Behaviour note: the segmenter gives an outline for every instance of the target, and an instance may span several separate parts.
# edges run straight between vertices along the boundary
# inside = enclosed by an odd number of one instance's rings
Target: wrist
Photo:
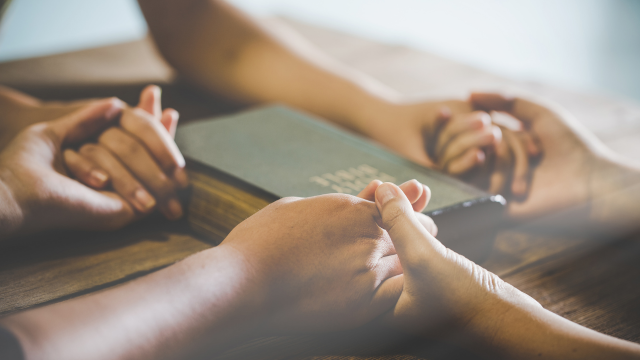
[[[519,332],[525,332],[541,325],[536,323],[536,319],[545,316],[548,311],[535,301],[524,294],[513,299],[499,299],[490,306],[483,309],[469,322],[462,333],[461,345],[475,352],[493,357],[504,358],[510,358],[509,351],[514,343],[520,342],[524,338],[514,333]]]
[[[601,227],[601,231],[608,235],[622,234],[637,229],[637,224],[640,219],[640,214],[638,204],[640,200],[640,165],[633,162],[611,151],[594,157],[591,168],[589,182],[590,220],[594,222]]]
[[[398,97],[373,95],[369,93],[365,93],[360,101],[350,104],[347,115],[349,123],[347,127],[367,137],[378,140],[385,137],[383,134],[388,131],[388,127],[395,118],[397,118],[402,106]]]
[[[20,204],[18,198],[15,193],[15,189],[10,186],[10,181],[7,181],[8,171],[4,169],[0,169],[0,203],[4,204],[0,208],[0,240],[10,237],[20,232],[20,231],[24,226],[24,209]]]
[[[225,335],[230,336],[241,334],[255,333],[263,323],[268,312],[265,303],[266,293],[264,284],[243,253],[230,246],[224,244],[195,255],[185,261],[185,270],[181,281],[187,286],[186,291],[191,294],[197,294],[192,297],[196,302],[195,308],[202,309],[202,317],[210,319],[208,326],[212,331],[217,332],[221,329],[225,329]]]

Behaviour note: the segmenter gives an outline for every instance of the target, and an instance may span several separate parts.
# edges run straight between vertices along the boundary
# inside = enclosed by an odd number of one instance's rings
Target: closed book
[[[501,196],[489,194],[444,174],[418,165],[395,154],[368,140],[304,113],[283,106],[275,105],[228,116],[195,122],[179,127],[176,137],[176,142],[187,160],[187,168],[192,184],[187,216],[189,222],[194,229],[217,242],[221,241],[236,225],[273,201],[286,196],[307,197],[330,193],[342,193],[357,195],[373,178],[398,184],[415,178],[430,187],[432,194],[431,201],[423,212],[433,218],[439,229],[438,238],[448,247],[473,259],[481,259],[492,246],[495,226],[501,218],[505,202]]]

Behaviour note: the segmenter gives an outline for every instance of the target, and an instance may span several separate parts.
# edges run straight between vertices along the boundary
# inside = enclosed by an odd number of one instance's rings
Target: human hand
[[[183,213],[176,191],[189,186],[185,168],[185,160],[173,140],[178,120],[178,113],[172,109],[161,110],[160,89],[156,86],[149,86],[142,91],[138,107],[124,109],[118,126],[110,127],[100,134],[96,143],[86,143],[81,145],[78,150],[68,149],[64,151],[65,164],[73,176],[86,185],[96,189],[105,189],[109,186],[124,199],[140,214],[147,214],[158,208],[169,219],[179,219]]]
[[[361,125],[355,129],[403,156],[425,167],[434,168],[438,166],[438,162],[429,148],[433,148],[437,140],[439,133],[451,117],[456,117],[473,112],[471,104],[467,101],[454,100],[446,101],[428,101],[416,103],[402,103],[383,100],[379,100],[376,104],[372,104],[369,110],[362,115]]]
[[[323,331],[351,328],[366,323],[391,308],[396,302],[401,290],[401,284],[396,276],[402,271],[387,233],[376,224],[378,214],[374,203],[361,198],[342,194],[330,194],[305,199],[286,198],[273,203],[238,225],[216,249],[233,249],[243,257],[254,278],[251,282],[255,291],[251,296],[260,300],[265,320],[262,326],[278,332]],[[401,191],[405,191],[415,210],[422,210],[426,205],[430,192],[424,185],[412,180],[401,185]],[[360,195],[371,199],[380,181],[373,181]],[[433,221],[421,214],[425,225],[434,231]]]
[[[366,113],[367,124],[360,131],[409,159],[424,166],[437,169],[470,182],[493,193],[503,193],[521,196],[527,193],[529,175],[529,158],[537,156],[539,152],[532,138],[524,131],[521,123],[515,117],[498,123],[493,123],[493,118],[504,119],[505,115],[494,112],[474,111],[470,101],[446,101],[406,104],[381,101],[384,105],[372,106],[373,111]]]
[[[542,158],[533,171],[530,188],[527,197],[521,200],[515,199],[509,202],[508,211],[509,216],[514,219],[526,219],[553,214],[566,209],[580,207],[587,209],[593,194],[602,194],[608,192],[613,184],[603,185],[603,175],[615,179],[615,169],[610,169],[608,157],[609,150],[567,111],[553,104],[543,104],[520,98],[512,98],[490,93],[475,93],[470,97],[475,106],[487,110],[498,110],[507,112],[526,123],[533,134],[538,140],[543,154]],[[595,184],[602,185],[597,188],[591,188]]]
[[[541,307],[536,301],[503,281],[498,277],[462,256],[448,249],[424,229],[413,211],[411,204],[397,186],[386,182],[378,187],[375,194],[376,206],[380,213],[380,224],[388,233],[395,247],[404,272],[402,293],[395,306],[388,316],[390,321],[399,328],[410,333],[431,337],[445,336],[445,329],[467,338],[482,337],[487,325],[499,322],[506,305],[523,305]]]
[[[48,229],[61,228],[94,229],[116,229],[137,218],[136,213],[127,202],[115,193],[106,191],[95,191],[68,177],[62,162],[62,148],[85,141],[117,120],[125,105],[116,98],[97,101],[61,119],[31,125],[18,134],[0,154],[0,183],[6,192],[5,209],[12,209],[4,219],[6,226],[1,236],[5,237]]]
[[[36,98],[13,89],[0,85],[0,107],[3,111],[0,114],[0,150],[5,146],[21,131],[30,125],[41,122],[53,120],[69,114],[97,100],[95,99],[89,99],[73,101],[42,101]]]
[[[418,220],[428,232],[434,236],[437,236],[438,229],[434,221],[428,216],[422,213],[430,201],[431,196],[431,192],[430,188],[414,179],[399,185],[399,187],[412,205],[412,209],[416,212],[416,216]],[[375,193],[377,189],[383,182],[379,180],[372,180],[356,197],[373,202],[375,202]]]

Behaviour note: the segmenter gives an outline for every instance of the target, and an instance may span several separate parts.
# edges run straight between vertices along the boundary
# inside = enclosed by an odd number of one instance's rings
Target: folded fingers
[[[114,191],[122,197],[140,213],[145,214],[150,212],[156,205],[156,200],[145,188],[128,170],[110,151],[99,145],[90,143],[82,146],[78,152],[82,157],[91,162],[108,174]]]
[[[415,212],[422,212],[427,205],[431,197],[431,191],[429,187],[414,179],[399,185],[400,188],[405,194],[412,205]],[[375,190],[383,183],[379,180],[372,180],[358,195],[358,197],[370,201],[375,201]]]
[[[485,158],[484,149],[489,148],[495,148],[502,138],[502,132],[498,126],[490,125],[492,126],[486,126],[476,131],[470,131],[460,134],[454,139],[449,144],[438,159],[439,167],[447,172],[457,175],[461,174],[482,163]]]
[[[163,112],[162,118],[158,122],[151,114],[140,108],[134,109],[124,109],[120,123],[123,129],[127,131],[129,135],[135,138],[148,149],[153,158],[164,172],[175,181],[179,186],[184,187],[188,186],[188,181],[184,167],[185,161],[167,128],[163,124],[163,120],[175,133],[175,129],[178,113],[174,110],[168,109]]]
[[[489,126],[491,123],[491,117],[485,112],[478,111],[470,113],[453,115],[439,135],[437,141],[435,152],[436,157],[440,158],[445,150],[454,139],[459,135],[468,132],[474,132]]]

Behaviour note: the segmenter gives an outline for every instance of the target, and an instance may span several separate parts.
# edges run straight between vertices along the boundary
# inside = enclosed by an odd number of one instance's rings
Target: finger
[[[397,276],[389,278],[383,281],[377,288],[370,303],[370,305],[367,309],[370,318],[374,318],[392,309],[397,303],[403,290],[404,282],[404,275],[397,275]]]
[[[500,128],[496,126],[487,126],[478,131],[472,131],[461,134],[452,141],[449,144],[438,159],[441,168],[446,169],[449,162],[465,153],[468,149],[476,148],[495,147],[500,140],[501,142],[502,134]]]
[[[491,124],[491,118],[486,112],[474,112],[467,114],[462,114],[454,116],[445,127],[437,140],[436,151],[436,156],[439,160],[443,152],[456,137],[461,134],[467,132],[472,132],[484,129]]]
[[[516,132],[522,131],[524,128],[524,124],[519,120],[512,115],[508,113],[501,111],[491,111],[490,114],[493,125],[494,124],[510,130]]]
[[[488,111],[492,110],[501,111],[505,111],[509,112],[513,107],[515,100],[515,98],[507,95],[495,93],[474,92],[470,96],[469,100],[473,104],[474,108],[481,110]]]
[[[179,114],[176,110],[168,108],[164,110],[162,114],[161,121],[162,124],[169,133],[171,138],[175,138],[179,118]]]
[[[506,129],[504,132],[505,139],[510,149],[513,156],[513,171],[511,187],[511,191],[514,195],[521,196],[526,194],[528,184],[527,183],[529,168],[529,156],[524,143],[520,140],[516,134]]]
[[[385,280],[394,277],[403,273],[403,270],[397,254],[392,254],[394,255],[385,256],[379,259],[374,269],[374,272],[376,276],[376,284],[381,284]]]
[[[375,201],[375,191],[380,184],[382,184],[382,181],[378,180],[373,180],[356,196],[366,200],[371,201]]]
[[[80,148],[79,154],[95,163],[108,173],[114,190],[136,209],[139,213],[148,213],[155,207],[156,203],[155,199],[149,193],[129,172],[110,152],[101,146],[94,144],[86,144]]]
[[[442,254],[445,250],[444,246],[431,235],[419,221],[410,203],[402,191],[396,186],[390,183],[384,183],[377,188],[376,193],[376,205],[379,211],[381,217],[380,221],[382,226],[389,234],[405,271],[414,266],[420,266],[424,259],[428,257],[435,252]]]
[[[512,160],[511,153],[508,145],[506,141],[502,141],[497,147],[494,165],[494,169],[491,175],[490,179],[489,192],[495,194],[505,191],[505,185],[508,181]]]
[[[528,132],[525,131],[520,134],[521,138],[525,145],[528,154],[533,157],[540,155],[541,151],[540,147],[536,142],[532,134]]]
[[[147,113],[140,109],[126,109],[123,113],[120,124],[131,135],[138,139],[150,152],[165,173],[171,177],[182,187],[188,186],[188,180],[184,169],[185,161],[177,146],[172,138],[160,121],[156,121]]]
[[[432,218],[424,214],[416,212],[416,216],[418,221],[432,236],[436,237],[438,233],[438,228]]]
[[[448,163],[444,169],[448,173],[457,176],[466,173],[474,168],[479,165],[483,164],[486,159],[486,155],[484,151],[478,148],[471,148],[458,157],[452,160]]]
[[[452,115],[451,109],[447,106],[442,106],[437,113],[435,121],[431,123],[431,122],[425,125],[422,131],[425,145],[425,150],[429,158],[429,162],[428,166],[433,167],[435,162],[436,154],[437,139],[439,138],[441,133],[450,120]]]
[[[142,109],[157,119],[160,119],[162,115],[161,98],[161,90],[158,86],[154,85],[150,85],[146,87],[141,93],[139,102],[138,107]]]
[[[65,165],[69,173],[79,181],[84,184],[95,189],[102,189],[108,184],[109,180],[108,174],[91,161],[82,156],[75,151],[67,148],[63,153],[63,157]]]
[[[66,228],[94,230],[114,230],[120,228],[133,221],[138,217],[134,209],[123,198],[112,192],[104,191],[97,191],[85,186],[79,186],[76,181],[60,174],[58,186],[62,188],[73,189],[73,191],[68,191],[63,199],[51,199],[59,203],[57,205],[61,211],[50,214],[49,220],[55,227]],[[53,178],[50,181],[55,183],[57,179]]]
[[[108,99],[100,100],[93,103],[62,118],[55,120],[50,123],[50,128],[57,137],[57,145],[62,146],[63,144],[76,143],[95,135],[116,119],[125,106],[123,102],[116,98],[110,98]]]
[[[156,163],[145,147],[134,138],[120,128],[112,127],[104,132],[97,141],[116,156],[128,169],[155,197],[160,206],[160,210],[168,219],[177,219],[181,217],[183,213],[182,207],[177,197],[173,181],[169,179]]]
[[[413,210],[417,212],[421,212],[425,209],[429,202],[431,197],[431,191],[429,187],[423,184],[419,184],[422,188],[422,192],[420,196],[416,201],[412,203]]]
[[[422,195],[424,189],[421,183],[414,179],[402,183],[404,184],[398,185],[408,199],[411,204],[412,204],[419,200]]]
[[[422,211],[427,205],[431,195],[430,189],[416,180],[414,179],[404,183],[399,186],[412,204],[415,211]],[[375,201],[375,192],[377,188],[382,182],[379,180],[372,180],[358,195],[358,197],[370,201]]]

